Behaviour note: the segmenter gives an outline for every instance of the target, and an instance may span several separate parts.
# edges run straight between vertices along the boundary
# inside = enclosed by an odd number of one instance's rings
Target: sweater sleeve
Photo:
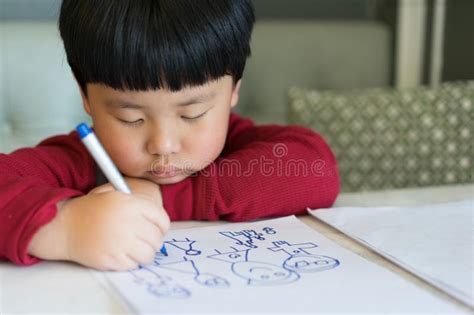
[[[29,243],[38,229],[52,220],[56,214],[56,203],[61,200],[81,195],[91,189],[95,183],[95,164],[81,143],[77,134],[74,132],[68,135],[58,136],[47,139],[34,148],[26,148],[17,150],[9,154],[0,154],[0,259],[8,259],[15,263],[28,265],[37,262],[37,258],[27,254]]]
[[[329,147],[320,135],[309,129],[298,126],[283,126],[275,125],[255,126],[251,120],[241,118],[232,113],[226,144],[220,157],[194,177],[188,178],[175,187],[162,186],[164,204],[171,217],[177,219],[217,220],[242,221],[304,213],[307,207],[315,208],[330,207],[334,202],[339,192],[339,178],[336,160]]]

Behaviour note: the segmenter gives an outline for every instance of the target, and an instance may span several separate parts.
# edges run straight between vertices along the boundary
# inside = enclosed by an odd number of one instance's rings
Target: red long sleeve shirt
[[[270,125],[255,126],[251,120],[242,118],[232,113],[225,146],[219,157],[205,169],[176,184],[161,185],[164,207],[172,220],[215,220],[242,221],[303,213],[307,207],[316,208],[332,206],[339,191],[339,178],[335,157],[326,143],[317,133],[303,127]],[[56,136],[42,141],[37,147],[19,149],[10,154],[0,154],[0,259],[8,259],[15,263],[29,265],[40,260],[27,253],[28,244],[37,230],[52,220],[56,214],[56,203],[61,200],[83,195],[96,186],[97,174],[96,164],[74,131],[67,135]]]

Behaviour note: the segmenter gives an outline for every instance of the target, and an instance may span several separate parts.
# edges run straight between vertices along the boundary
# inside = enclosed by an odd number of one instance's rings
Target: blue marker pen
[[[75,128],[79,134],[82,141],[106,177],[116,190],[125,193],[130,194],[132,193],[126,182],[109,156],[105,150],[92,130],[85,123],[81,123]],[[167,252],[165,246],[163,245],[160,251],[163,254],[167,256]]]

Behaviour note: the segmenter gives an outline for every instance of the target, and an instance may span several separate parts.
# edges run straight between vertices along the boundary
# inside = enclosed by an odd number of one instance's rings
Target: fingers
[[[159,185],[150,181],[146,179],[130,178],[127,177],[126,180],[129,186],[134,194],[139,194],[147,196],[153,200],[157,204],[162,205],[162,198],[161,191]]]
[[[133,249],[127,256],[137,264],[147,264],[152,263],[155,257],[156,251],[151,245],[146,242],[140,242],[139,244],[135,245]]]
[[[137,268],[139,263],[134,260],[130,255],[125,254],[117,256],[111,257],[109,262],[105,265],[101,267],[98,267],[98,269],[108,271],[123,271]]]
[[[151,224],[146,224],[147,227],[154,230],[154,233],[148,233],[144,238],[140,236],[135,236],[133,241],[129,243],[126,247],[127,249],[122,254],[115,256],[113,267],[106,269],[119,271],[128,270],[136,268],[141,264],[148,264],[153,262],[157,251],[161,248],[162,243],[161,238],[156,231],[157,230],[155,226]],[[153,235],[158,235],[158,239],[151,241],[150,240],[151,237],[157,237]]]
[[[150,245],[143,241],[139,241],[139,243],[134,245],[132,249],[127,253],[122,254],[115,257],[108,267],[102,268],[98,268],[102,270],[123,271],[137,268],[141,264],[148,264],[153,262],[156,253],[154,249]]]
[[[154,208],[145,208],[147,209],[143,209],[142,214],[146,220],[152,223],[159,228],[162,235],[165,235],[168,231],[170,227],[170,220],[168,215],[166,211]]]
[[[134,237],[134,241],[128,243],[127,247],[122,252],[108,255],[108,259],[103,263],[92,266],[100,270],[117,271],[123,271],[137,268],[141,264],[147,264],[152,263],[156,255],[156,251],[154,247],[146,241],[142,240],[138,237]]]
[[[147,244],[153,248],[156,252],[160,250],[163,244],[163,234],[162,234],[160,229],[155,225],[147,222],[147,224],[144,224],[141,228],[139,232],[137,232],[136,237],[140,240],[147,243]]]

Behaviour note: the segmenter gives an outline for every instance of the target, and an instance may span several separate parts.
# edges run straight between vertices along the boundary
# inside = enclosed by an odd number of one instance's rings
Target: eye
[[[138,125],[145,121],[143,119],[139,119],[134,121],[129,121],[118,118],[117,118],[119,121],[127,125]]]
[[[182,117],[185,121],[186,120],[190,121],[195,120],[203,116],[207,113],[207,111],[197,116],[191,117],[181,116],[181,119]]]

